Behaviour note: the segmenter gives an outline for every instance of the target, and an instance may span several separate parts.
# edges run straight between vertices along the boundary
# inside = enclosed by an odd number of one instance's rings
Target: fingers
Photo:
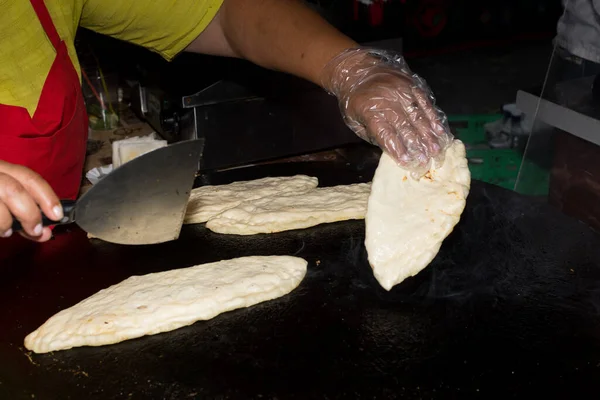
[[[37,242],[45,242],[51,239],[52,237],[52,232],[50,228],[48,227],[44,227],[41,235],[39,236],[31,236],[22,231],[19,232],[20,235],[30,240]]]
[[[399,116],[400,123],[396,124],[397,132],[408,140],[407,148],[414,158],[421,164],[427,163],[431,155],[430,149],[433,145],[428,119],[422,109],[414,102],[406,107],[401,108],[395,111]]]
[[[372,118],[366,122],[366,127],[373,137],[377,145],[398,162],[401,166],[407,166],[411,163],[412,159],[407,150],[403,142],[397,135],[396,128],[391,125],[384,119],[380,119]]]
[[[49,184],[38,174],[28,168],[18,165],[0,162],[0,173],[4,173],[10,175],[22,185],[48,218],[58,221],[63,218],[63,211],[58,198]]]
[[[12,226],[13,218],[6,205],[0,202],[0,238],[6,238],[11,236],[13,232],[11,228]]]
[[[430,123],[431,128],[436,134],[441,135],[446,133],[445,129],[439,121],[440,117],[437,113],[434,107],[425,91],[417,87],[412,89],[412,93],[417,102],[419,106],[423,111],[426,115]]]
[[[424,104],[415,97],[411,95],[409,104],[403,103],[405,113],[416,131],[420,140],[420,150],[423,156],[428,159],[436,155],[440,152],[440,147],[437,140],[437,137],[428,114],[430,114],[431,106],[426,103]]]
[[[436,111],[424,91],[415,87],[411,91],[415,97],[408,95],[399,96],[399,102],[390,106],[394,115],[387,117],[392,121],[400,140],[404,141],[405,148],[413,160],[409,163],[413,172],[421,175],[431,167],[431,159],[435,160],[438,166],[443,165],[444,152],[450,142],[450,136]]]
[[[40,208],[49,218],[57,220],[62,218],[62,208],[57,197],[47,182],[33,171],[25,167],[0,161],[0,237],[7,237],[13,234],[12,230],[13,218],[18,220],[21,224],[23,231],[19,233],[31,240],[42,242],[48,240],[51,236],[51,230],[42,226],[42,215]]]
[[[371,107],[369,110],[375,112],[369,112],[362,110],[356,113],[357,119],[353,119],[348,125],[360,137],[377,145],[398,162],[398,164],[405,168],[416,171],[420,171],[429,164],[429,159],[426,154],[427,152],[419,133],[413,125],[400,104],[398,104],[392,108],[388,108],[384,110]]]
[[[410,77],[382,71],[364,80],[361,84],[340,99],[340,104],[347,125],[364,139],[373,140],[402,166],[421,175],[431,167],[433,159],[438,167],[442,164],[444,153],[452,138],[443,117],[430,101],[426,89],[418,86],[419,82]]]
[[[399,160],[400,164],[412,170],[421,169],[429,164],[431,157],[429,147],[432,146],[431,140],[432,140],[427,116],[420,108],[412,96],[402,93],[395,97],[397,101],[391,101],[386,98],[380,97],[377,101],[376,107],[371,107],[370,110],[375,109],[375,113],[367,113],[372,119],[384,121],[394,128],[394,135],[388,135],[387,141],[388,143],[387,148],[393,147],[401,149],[404,152],[402,160]]]
[[[24,231],[31,236],[41,236],[43,228],[41,224],[41,213],[37,204],[22,185],[15,179],[11,176],[6,174],[0,174],[0,200],[8,209],[12,216],[20,221]]]
[[[429,124],[430,131],[433,135],[432,139],[432,143],[434,146],[431,150],[434,157],[438,154],[443,152],[450,142],[449,132],[440,111],[431,103],[427,94],[421,88],[413,88],[413,94],[418,104],[419,108],[423,110]]]

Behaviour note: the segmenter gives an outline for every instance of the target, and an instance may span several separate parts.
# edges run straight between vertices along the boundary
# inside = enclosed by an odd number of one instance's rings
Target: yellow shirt
[[[143,46],[162,55],[169,60],[188,46],[206,27],[216,14],[223,0],[45,0],[46,5],[61,38],[67,45],[71,58],[79,74],[80,70],[74,46],[74,38],[79,25],[94,31]],[[0,104],[4,104],[25,107],[31,115],[35,112],[42,88],[56,54],[41,25],[29,0],[0,0]]]

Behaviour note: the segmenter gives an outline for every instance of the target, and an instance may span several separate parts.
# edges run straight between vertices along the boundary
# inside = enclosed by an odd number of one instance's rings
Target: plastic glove
[[[435,100],[425,81],[409,69],[403,57],[385,51],[372,49],[351,49],[343,52],[330,61],[323,71],[322,76],[323,87],[338,98],[340,108],[346,124],[361,138],[373,144],[377,144],[403,167],[409,169],[415,178],[420,177],[430,169],[433,159],[438,167],[442,165],[445,151],[451,144],[453,137],[450,131],[445,114],[435,106]]]

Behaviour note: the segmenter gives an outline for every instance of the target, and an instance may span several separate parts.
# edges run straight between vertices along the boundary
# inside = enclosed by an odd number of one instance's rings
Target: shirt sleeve
[[[208,25],[218,12],[223,0],[84,0],[80,25],[90,30],[145,47],[162,55],[165,59],[170,60],[187,47]]]

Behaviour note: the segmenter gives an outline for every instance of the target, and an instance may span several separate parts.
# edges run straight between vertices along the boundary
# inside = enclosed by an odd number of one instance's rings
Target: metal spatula
[[[43,226],[70,224],[74,222],[87,232],[94,236],[109,242],[121,244],[149,244],[160,243],[177,239],[180,233],[188,201],[204,146],[204,139],[181,142],[149,152],[121,166],[103,178],[77,201],[62,201],[65,218],[58,223],[43,216]],[[17,231],[21,229],[20,223],[15,220],[12,231]]]

